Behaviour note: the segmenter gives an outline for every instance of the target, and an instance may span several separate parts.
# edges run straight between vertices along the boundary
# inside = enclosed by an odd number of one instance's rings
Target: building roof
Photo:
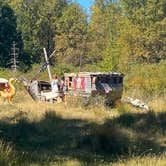
[[[107,76],[105,75],[114,76],[118,76],[116,75],[120,76],[124,76],[124,74],[119,72],[81,72],[77,73],[66,73],[63,75],[71,77],[78,76]]]

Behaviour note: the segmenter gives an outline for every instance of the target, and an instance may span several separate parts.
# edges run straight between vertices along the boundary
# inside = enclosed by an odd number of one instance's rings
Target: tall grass
[[[155,110],[156,111],[161,112],[166,110],[166,73],[165,71],[166,61],[161,61],[160,63],[154,64],[141,64],[131,65],[129,69],[125,71],[124,88],[124,93],[123,98],[125,98],[129,96],[135,98],[139,99],[143,101],[148,104],[151,110]]]
[[[136,97],[140,97],[145,100],[152,100],[150,99],[161,97],[166,99],[166,73],[165,71],[166,61],[162,61],[162,62],[155,64],[145,64],[139,65],[141,64],[131,66],[130,70],[126,71],[125,82],[124,80],[125,88],[125,92],[129,95],[135,96]]]
[[[4,148],[2,150],[2,154],[7,154],[8,157],[4,158],[7,163],[12,161],[7,159],[13,157],[13,161],[19,165],[48,165],[52,166],[61,165],[101,165],[105,166],[111,163],[123,164],[129,162],[133,163],[133,160],[129,158],[133,156],[137,159],[142,158],[147,159],[145,155],[151,153],[156,154],[164,152],[165,144],[164,134],[166,130],[165,125],[165,112],[152,112],[142,113],[138,111],[133,113],[131,108],[126,105],[116,108],[108,110],[103,107],[95,106],[92,108],[86,109],[79,107],[69,107],[64,104],[36,103],[23,93],[25,98],[22,101],[16,96],[14,105],[9,106],[5,104],[0,111],[0,129],[2,132],[0,135],[0,139],[4,139],[6,146],[10,141],[14,147],[14,150],[8,150]],[[163,157],[157,156],[161,163],[166,161]],[[150,157],[153,159],[155,154]],[[118,159],[123,161],[119,162],[118,163]],[[126,160],[121,160],[125,158]]]
[[[157,155],[159,156],[152,155],[142,156],[134,157],[134,155],[131,159],[127,160],[121,160],[120,158],[121,161],[110,165],[113,166],[165,166],[166,164],[166,159],[165,161],[166,155],[165,153],[161,154]]]
[[[17,157],[15,152],[10,145],[5,143],[6,142],[0,141],[0,164],[1,166],[5,166],[16,165],[18,161]]]
[[[107,166],[126,166],[124,165],[149,166],[165,166],[166,161],[165,157],[166,145],[165,141],[166,127],[166,115],[165,90],[166,86],[165,82],[165,67],[166,63],[164,61],[157,64],[147,64],[143,66],[138,65],[132,66],[126,73],[124,84],[124,96],[131,96],[142,99],[148,103],[152,112],[146,112],[132,107],[126,104],[121,103],[115,108],[107,108],[101,105],[92,104],[90,107],[84,107],[80,101],[73,104],[58,103],[54,104],[46,103],[35,103],[21,85],[17,84],[17,93],[13,100],[13,105],[4,104],[0,103],[0,140],[4,140],[0,144],[0,165],[5,166],[9,165],[16,166],[70,166],[81,166],[88,165],[96,166],[100,165]],[[0,77],[12,77],[10,71],[0,69]],[[34,69],[29,73],[23,73],[30,79]],[[47,79],[47,74],[42,75],[42,79]]]

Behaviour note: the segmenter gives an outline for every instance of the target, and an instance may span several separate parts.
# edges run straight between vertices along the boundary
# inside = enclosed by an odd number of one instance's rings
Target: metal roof
[[[115,76],[119,75],[117,76],[124,76],[124,74],[119,72],[81,72],[77,73],[66,73],[63,75],[71,77],[76,76],[105,76],[106,75]]]

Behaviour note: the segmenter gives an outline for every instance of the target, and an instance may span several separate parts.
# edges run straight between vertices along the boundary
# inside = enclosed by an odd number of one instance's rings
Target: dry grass
[[[32,122],[35,121],[40,121],[45,115],[46,112],[53,112],[58,116],[64,119],[78,119],[96,123],[101,124],[107,119],[112,118],[118,115],[119,113],[115,111],[109,111],[103,106],[99,105],[92,108],[86,109],[85,108],[78,105],[76,106],[78,107],[72,106],[68,106],[68,104],[63,102],[59,103],[51,104],[52,103],[34,102],[25,90],[23,91],[18,91],[13,101],[13,105],[10,105],[6,102],[4,105],[1,100],[0,102],[0,106],[1,104],[0,111],[0,118],[3,119],[9,119],[11,120],[16,114],[21,113],[25,115],[28,120]]]
[[[63,103],[50,104],[50,103],[35,103],[24,89],[17,84],[17,93],[13,100],[13,105],[3,104],[0,100],[0,139],[4,139],[4,143],[0,145],[0,159],[4,157],[4,163],[6,160],[7,165],[11,165],[9,158],[14,157],[15,165],[36,166],[83,166],[85,165],[100,166],[165,166],[166,164],[166,154],[164,153],[166,148],[166,124],[165,120],[166,112],[165,94],[164,93],[165,81],[160,79],[164,78],[164,72],[159,73],[160,70],[164,71],[164,67],[158,68],[159,64],[155,65],[147,65],[145,69],[138,66],[134,67],[132,72],[125,79],[125,96],[132,96],[143,100],[148,103],[152,111],[153,112],[145,112],[140,109],[134,108],[128,104],[119,103],[115,109],[109,109],[99,105],[87,108],[82,107],[81,105],[73,106]],[[153,154],[144,153],[147,149],[152,149]],[[13,154],[17,154],[17,156],[10,155]],[[8,146],[9,142],[11,146]]]
[[[166,164],[166,155],[164,152],[164,154],[156,156],[149,156],[139,157],[141,156],[137,157],[134,157],[128,160],[123,160],[117,163],[111,164],[111,166],[165,166]]]
[[[162,112],[166,111],[166,100],[165,102],[163,98],[158,98],[156,99],[151,100],[148,104],[152,110],[155,110],[155,112]]]
[[[15,159],[16,158],[14,150],[10,147],[12,146],[10,146],[4,142],[1,141],[0,144],[0,165],[2,166],[6,166],[14,164],[16,162]]]
[[[44,149],[46,157],[39,156],[33,157],[28,153],[26,157],[18,155],[17,158],[22,158],[16,160],[21,160],[21,163],[25,163],[25,165],[33,165],[40,166],[43,162],[48,166],[73,166],[96,165],[107,166],[111,165],[120,166],[130,165],[143,166],[164,166],[165,162],[165,154],[157,156],[146,156],[140,157],[141,153],[141,148],[143,152],[146,148],[146,144],[141,146],[136,142],[139,140],[138,136],[144,140],[149,135],[150,138],[156,139],[155,143],[165,147],[165,135],[158,132],[156,135],[152,133],[158,130],[162,126],[151,127],[159,120],[152,121],[151,125],[146,121],[152,117],[146,117],[147,112],[142,115],[142,111],[125,104],[119,104],[115,109],[107,109],[102,106],[96,106],[86,109],[82,107],[72,107],[62,103],[51,104],[49,103],[36,103],[23,91],[17,93],[13,101],[14,105],[1,104],[0,113],[0,122],[11,126],[3,129],[5,130],[9,130],[7,134],[12,135],[10,133],[12,125],[17,126],[15,133],[17,138],[18,135],[26,140],[20,141],[13,138],[11,140],[28,149],[27,145],[30,139],[34,145],[30,151],[34,155],[34,150],[40,138],[41,142],[45,140],[45,135],[48,135],[48,140],[51,141],[54,136],[54,130],[56,131],[55,135],[56,141],[56,136],[60,137],[65,142],[61,144],[59,150],[54,157],[54,144],[52,147],[53,149]],[[131,153],[138,153],[138,157],[129,157],[129,159],[123,160],[119,157],[117,162],[112,162],[107,159],[105,160],[100,153],[103,147],[103,141],[108,143],[108,145],[104,146],[104,154],[107,156],[110,152],[109,148],[115,148],[111,153],[117,152],[120,153],[124,150],[128,153],[126,147],[131,147]],[[67,151],[72,157],[57,155],[61,153],[60,149],[65,147],[66,140],[71,136],[71,139],[78,139],[70,142],[71,144],[69,149]],[[84,147],[91,146],[95,154],[99,152],[99,158],[93,155],[87,149],[84,155]],[[29,132],[28,140],[20,133],[21,131]],[[77,129],[75,132],[75,123],[79,127],[82,134],[79,136]],[[157,113],[164,113],[163,104],[161,99],[161,108]],[[44,134],[41,135],[36,135],[34,129]],[[139,126],[144,127],[145,131],[140,131]],[[72,133],[66,128],[71,125],[72,129],[71,128]],[[75,150],[70,152],[71,147],[76,148]],[[88,125],[90,127],[84,129],[84,125]],[[28,127],[32,128],[32,131],[29,131]],[[63,135],[68,136],[65,140]],[[159,108],[153,106],[154,110]],[[19,96],[24,96],[21,100]],[[78,151],[76,156],[74,151]],[[111,122],[112,126],[108,127]],[[134,128],[138,128],[138,131],[135,130]],[[85,138],[81,136],[85,134]],[[59,143],[57,141],[56,147]],[[82,141],[80,143],[80,137]],[[42,147],[40,151],[43,151]],[[86,158],[83,161],[82,158]],[[17,164],[20,161],[16,161]],[[109,143],[110,141],[114,144]],[[80,145],[81,149],[78,148]]]
[[[71,107],[64,103],[58,103],[54,104],[48,103],[37,103],[32,100],[25,91],[19,91],[16,95],[13,101],[14,105],[1,104],[0,111],[0,119],[3,131],[7,130],[7,138],[19,145],[18,148],[25,150],[31,148],[30,152],[33,156],[28,152],[27,157],[21,155],[17,156],[16,163],[20,162],[24,162],[24,165],[41,166],[43,162],[48,166],[82,166],[86,165],[117,166],[133,165],[140,166],[164,166],[165,162],[165,154],[157,156],[148,156],[140,157],[143,150],[150,146],[148,142],[155,139],[155,143],[165,148],[165,137],[163,132],[164,131],[164,121],[157,125],[159,126],[153,127],[162,117],[158,117],[152,114],[146,113],[142,114],[142,111],[125,104],[119,104],[117,108],[111,109],[104,108],[103,106],[96,106],[86,109],[80,106],[76,107]],[[123,161],[120,156],[117,162],[108,161],[114,156],[107,157],[108,159],[101,157],[103,152],[107,156],[110,152],[114,154],[123,153],[128,156],[131,147],[131,153],[138,153],[137,157],[130,157]],[[34,151],[40,142],[43,143],[46,149],[41,149],[45,156],[34,155]],[[99,157],[92,155],[88,148],[92,149],[93,153],[99,153]],[[16,136],[11,137],[13,128]],[[27,139],[21,132],[28,134]],[[144,138],[147,143],[143,146]],[[79,126],[80,133],[76,130]],[[65,153],[69,155],[66,159]],[[152,124],[147,124],[149,120]],[[52,144],[51,148],[46,148],[51,146],[48,144]],[[75,148],[77,149],[70,150],[70,148]],[[30,141],[32,145],[28,146]],[[65,148],[64,152],[60,150]],[[68,142],[68,138],[72,140]],[[52,150],[56,147],[56,151]],[[163,109],[160,110],[164,113]],[[71,126],[70,130],[67,129]],[[20,137],[22,139],[16,139]],[[58,153],[63,154],[62,156]],[[67,141],[67,146],[65,143]],[[55,139],[51,139],[55,137]],[[142,139],[142,141],[138,140]],[[2,151],[4,151],[3,147]]]

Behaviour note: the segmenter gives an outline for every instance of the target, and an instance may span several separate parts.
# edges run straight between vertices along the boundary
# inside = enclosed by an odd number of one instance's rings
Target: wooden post
[[[50,81],[51,83],[52,78],[49,64],[47,53],[45,48],[43,48],[45,56],[45,59],[48,64],[47,65],[48,72]]]

